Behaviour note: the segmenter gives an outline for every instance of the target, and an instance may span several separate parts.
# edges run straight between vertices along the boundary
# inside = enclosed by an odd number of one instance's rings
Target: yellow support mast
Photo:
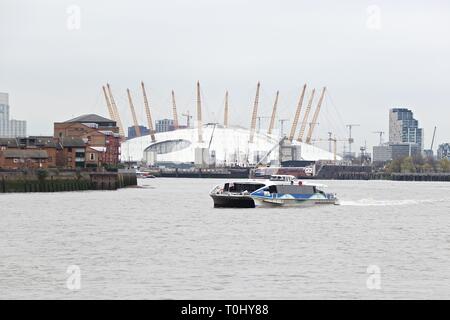
[[[179,128],[178,116],[177,111],[175,97],[174,91],[173,89],[171,93],[172,97],[172,104],[173,118],[173,122],[174,128],[175,130]]]
[[[110,86],[108,82],[107,85],[107,87],[111,104],[113,112],[114,112],[115,116],[116,125],[119,127],[119,134],[123,137],[125,137],[123,126],[117,106],[115,102],[115,100],[112,94],[112,91]]]
[[[313,89],[308,103],[307,108],[305,112],[304,119],[303,119],[299,135],[297,140],[300,142],[303,142],[303,138],[305,131],[307,123],[307,122],[312,105],[315,93],[315,89]]]
[[[109,115],[112,120],[116,121],[115,115],[111,105],[111,103],[107,93],[106,88],[105,86],[102,86],[103,91],[106,102]]]
[[[228,127],[228,112],[229,108],[228,103],[228,91],[226,91],[225,98],[224,116],[224,127]]]
[[[131,90],[127,89],[127,93],[128,97],[129,105],[131,112],[134,124],[135,131],[136,137],[140,137],[141,136],[141,132],[139,124],[137,118],[134,106],[132,100],[131,96],[130,91]]]
[[[259,102],[260,82],[257,83],[257,88],[255,97],[253,110],[251,122],[250,133],[250,138],[249,142],[253,144],[254,138],[256,127],[257,114]]]
[[[292,126],[290,132],[288,140],[291,141],[295,138],[294,137],[295,133],[297,128],[298,122],[300,116],[304,98],[305,93],[306,89],[306,83],[303,87],[298,103]]]
[[[146,92],[145,87],[143,82],[141,82],[142,92],[143,92],[144,104],[147,120],[148,127],[151,138],[151,141],[154,142],[156,141],[154,131],[152,118],[149,105]]]
[[[197,82],[197,116],[198,134],[198,141],[199,143],[203,143],[202,128],[202,116],[201,103],[200,84],[201,83]]]
[[[275,102],[274,103],[272,112],[271,119],[268,130],[268,134],[271,135],[274,127],[276,114],[278,102],[279,96],[279,91],[277,91],[276,94]]]
[[[324,97],[326,91],[326,87],[324,87],[321,94],[319,101],[312,120],[311,124],[309,128],[308,134],[306,139],[306,143],[310,144],[311,143],[311,139],[317,122],[321,107]]]

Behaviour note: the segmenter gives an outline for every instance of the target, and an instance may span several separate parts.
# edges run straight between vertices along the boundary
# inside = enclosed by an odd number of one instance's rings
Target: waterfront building
[[[437,152],[437,157],[439,160],[446,159],[450,160],[450,143],[446,143],[439,145]]]
[[[380,164],[388,162],[394,160],[398,160],[403,159],[407,157],[415,156],[420,154],[420,149],[418,145],[410,143],[389,143],[387,144],[373,147],[373,163]]]
[[[10,119],[10,115],[9,96],[7,93],[0,93],[0,138],[7,138],[26,137],[26,121]]]
[[[60,140],[62,144],[68,148],[72,148],[70,159],[67,163],[72,167],[98,167],[106,165],[116,166],[119,162],[120,154],[120,147],[121,139],[119,133],[119,129],[115,121],[93,114],[88,114],[63,122],[54,123],[54,137]],[[76,145],[70,147],[66,144],[71,144],[75,140]],[[82,141],[83,145],[79,142]]]
[[[56,167],[56,164],[60,148],[58,143],[51,137],[42,137],[30,136],[32,137],[16,138],[0,138],[0,168],[13,170],[16,169],[30,169]]]
[[[416,144],[420,150],[423,150],[423,129],[419,127],[419,122],[415,119],[411,110],[404,108],[392,108],[389,113],[389,144]]]
[[[373,163],[384,163],[392,160],[392,149],[388,144],[385,145],[373,146]]]

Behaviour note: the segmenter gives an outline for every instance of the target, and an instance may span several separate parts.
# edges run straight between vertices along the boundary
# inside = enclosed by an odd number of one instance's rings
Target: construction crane
[[[143,81],[142,83],[141,81],[142,93],[143,91],[144,105],[146,113],[148,127],[151,138],[151,141],[154,142],[156,141],[154,131],[152,118],[149,105],[145,88]]]
[[[437,127],[435,126],[434,128],[432,140],[431,146],[430,150],[434,150],[433,149],[435,138],[436,131]]]
[[[352,155],[352,144],[354,143],[354,139],[352,137],[352,128],[360,126],[359,124],[347,124],[346,126],[349,130],[348,145],[349,143],[349,150],[348,154],[349,154],[351,158]]]
[[[106,87],[104,86],[102,86],[103,91],[106,102],[109,115],[112,120],[116,121],[115,115],[113,110],[111,104],[110,100],[106,91]]]
[[[307,122],[312,105],[315,93],[315,89],[313,89],[311,93],[310,98],[308,102],[307,108],[302,122],[299,135],[297,140],[300,142],[303,142],[303,138],[305,131],[307,123]]]
[[[338,141],[345,142],[348,140],[346,139],[338,139],[335,137],[333,138],[331,133],[329,131],[329,137],[326,139],[315,139],[310,141],[315,142],[327,141],[331,146],[331,142],[333,142],[333,158],[336,163],[337,159],[337,143]]]
[[[198,141],[199,143],[203,143],[202,128],[202,118],[201,101],[200,88],[200,84],[198,80],[197,85],[197,114],[198,132]]]
[[[298,103],[296,110],[296,112],[294,118],[289,136],[289,141],[292,141],[294,138],[298,122],[298,120],[300,116],[303,102],[306,89],[306,83],[303,87]]]
[[[260,82],[257,83],[257,88],[255,97],[253,110],[251,122],[250,133],[250,138],[249,142],[253,144],[256,125],[257,114],[258,108],[259,100]]]
[[[176,104],[174,90],[172,90],[171,95],[172,95],[172,99],[173,115],[173,125],[175,130],[179,128],[178,119]]]
[[[124,129],[123,131],[123,126],[117,106],[115,102],[115,100],[112,94],[112,91],[110,86],[108,82],[107,85],[107,87],[111,104],[113,112],[115,116],[115,119],[114,119],[119,128],[119,134],[123,137],[125,136]]]
[[[271,118],[268,130],[267,134],[271,135],[274,127],[276,114],[278,102],[279,96],[279,91],[277,91],[275,101],[273,107]]]
[[[378,134],[379,136],[379,145],[381,146],[383,143],[383,135],[386,133],[383,131],[375,131],[372,133]]]
[[[228,102],[228,91],[226,91],[225,98],[224,116],[224,127],[228,127],[228,107],[229,109]]]
[[[192,114],[191,116],[188,110],[187,112],[182,114],[182,116],[186,117],[186,124],[187,128],[190,128],[190,119],[192,119]]]
[[[308,132],[306,140],[306,143],[310,144],[313,133],[318,120],[318,118],[323,101],[326,90],[326,88],[325,86],[322,90],[322,92],[312,120],[311,125]]]
[[[130,91],[127,87],[127,93],[128,97],[129,105],[131,112],[133,120],[135,131],[136,138],[141,136],[141,132],[139,124],[137,118],[134,106],[132,100],[130,92]]]

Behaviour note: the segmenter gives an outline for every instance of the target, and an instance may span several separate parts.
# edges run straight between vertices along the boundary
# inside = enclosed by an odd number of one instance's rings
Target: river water
[[[30,298],[96,299],[100,298],[147,299],[331,299],[450,298],[450,184],[376,181],[326,181],[329,191],[336,192],[342,205],[301,208],[214,209],[208,191],[223,180],[162,178],[139,181],[142,188],[124,189],[117,191],[96,191],[43,194],[0,194],[0,299]]]

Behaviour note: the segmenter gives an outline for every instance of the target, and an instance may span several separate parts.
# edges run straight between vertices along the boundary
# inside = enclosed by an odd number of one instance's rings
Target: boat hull
[[[319,205],[337,205],[337,199],[265,199],[259,198],[261,199],[254,199],[256,206],[261,207],[299,207]]]
[[[249,196],[245,195],[228,195],[214,194],[210,194],[211,198],[213,199],[215,209],[216,208],[255,208],[255,203],[253,199]]]

